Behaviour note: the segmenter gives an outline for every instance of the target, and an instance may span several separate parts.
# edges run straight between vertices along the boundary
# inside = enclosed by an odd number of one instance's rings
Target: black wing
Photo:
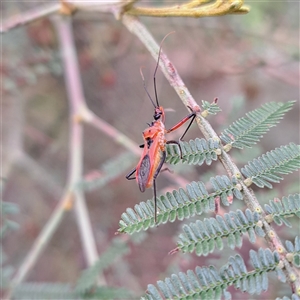
[[[143,158],[140,164],[138,172],[138,183],[140,191],[143,192],[145,191],[149,176],[151,167],[150,158],[148,154],[146,154]]]

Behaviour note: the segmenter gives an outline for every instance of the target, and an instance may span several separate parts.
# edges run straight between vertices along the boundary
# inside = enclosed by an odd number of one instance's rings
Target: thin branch
[[[217,0],[213,4],[202,5],[212,0],[192,0],[185,4],[162,8],[144,7],[135,7],[134,5],[138,0],[125,1],[119,0],[82,2],[67,0],[61,0],[60,2],[39,6],[31,10],[13,16],[3,21],[0,31],[2,33],[8,32],[10,30],[47,16],[57,13],[68,15],[72,14],[77,10],[93,11],[110,12],[115,9],[119,8],[119,17],[124,14],[135,15],[162,17],[197,17],[217,16],[229,14],[244,14],[249,12],[249,8],[243,5],[244,0],[227,0],[229,1]]]
[[[63,188],[59,182],[55,180],[54,176],[51,176],[48,171],[39,164],[31,157],[26,153],[21,150],[17,158],[17,167],[23,168],[26,172],[32,179],[32,181],[38,182],[41,186],[44,189],[56,199],[59,199],[63,193]]]
[[[209,2],[211,2],[211,0],[191,0],[191,1],[185,4],[183,4],[182,3],[181,8],[189,9],[187,8],[194,8]]]
[[[202,131],[204,135],[207,139],[212,138],[219,139],[217,134],[214,131],[208,122],[201,116],[200,112],[200,108],[185,85],[172,62],[166,56],[163,51],[161,51],[160,60],[160,66],[163,73],[182,101],[186,107],[189,112],[191,107],[197,114],[197,122]],[[159,46],[154,39],[147,29],[137,18],[130,16],[123,16],[122,20],[124,25],[134,34],[139,38],[151,54],[157,62],[159,50]]]
[[[73,1],[61,0],[60,2],[44,5],[40,5],[33,9],[10,17],[2,22],[2,26],[0,28],[0,33],[5,33],[10,30],[29,23],[44,17],[51,15],[55,13],[59,13],[63,15],[69,15],[73,13],[77,10],[98,11],[107,12],[111,12],[112,7],[114,8],[121,7],[125,3],[121,0],[99,1],[91,2],[87,1],[79,2],[75,0]]]
[[[91,111],[87,107],[81,111],[81,115],[79,117],[82,121],[102,132],[111,138],[115,142],[121,145],[129,150],[136,155],[139,156],[141,155],[141,150],[138,144],[133,141],[124,134],[119,131],[114,127],[109,124],[97,116]],[[163,176],[166,176],[169,180],[174,182],[182,186],[186,185],[187,181],[179,175],[171,174],[164,172]]]
[[[0,29],[0,33],[4,33],[12,29],[26,24],[33,21],[50,15],[59,11],[61,4],[59,3],[52,3],[47,5],[41,6],[39,6],[27,12],[23,12],[22,14],[15,15],[3,21],[2,26]]]
[[[70,106],[70,121],[71,137],[69,146],[69,150],[71,159],[68,177],[68,185],[71,192],[74,193],[75,201],[75,209],[83,247],[85,251],[86,258],[90,266],[97,262],[98,256],[95,239],[93,233],[84,196],[80,191],[75,189],[76,185],[82,178],[82,163],[83,157],[82,153],[83,149],[83,131],[82,124],[76,120],[76,116],[80,113],[81,109],[85,107],[85,103],[77,58],[75,50],[74,40],[71,22],[71,19],[67,17],[56,17],[54,23],[56,27],[61,47],[65,73],[65,77]],[[101,279],[102,283],[105,282],[104,278]]]
[[[70,160],[69,165],[68,182],[64,196],[60,201],[51,216],[49,220],[37,238],[11,282],[10,288],[8,292],[7,298],[10,298],[15,287],[23,281],[50,240],[60,223],[66,211],[71,209],[75,199],[75,209],[83,246],[88,263],[91,266],[97,261],[98,257],[95,240],[93,236],[91,224],[89,218],[85,200],[82,193],[75,189],[76,185],[82,178],[82,159],[83,137],[82,124],[76,120],[75,116],[79,114],[81,110],[85,105],[79,73],[79,69],[76,56],[71,24],[71,20],[65,17],[64,19],[57,17],[55,24],[58,33],[63,55],[63,61],[65,65],[65,74],[66,82],[70,103],[70,129],[71,135],[69,143],[69,154]],[[103,275],[98,282],[105,285],[105,280]]]
[[[87,108],[86,109],[81,111],[81,113],[80,117],[82,121],[91,126],[102,132],[109,137],[115,142],[121,145],[132,152],[138,156],[140,156],[141,152],[141,151],[138,144],[133,141],[124,134],[119,131],[108,123],[100,118]]]
[[[11,281],[10,286],[8,293],[3,299],[7,299],[11,298],[14,288],[22,282],[26,277],[34,265],[36,261],[41,254],[58,227],[66,211],[68,211],[72,205],[71,204],[73,200],[71,194],[67,190],[63,197],[62,197],[48,221],[36,239],[27,255],[23,261],[23,262],[14,276]]]
[[[82,2],[66,0],[61,0],[60,2],[39,6],[31,10],[10,17],[3,21],[0,31],[2,33],[8,32],[10,30],[47,16],[57,13],[68,15],[72,14],[78,10],[110,12],[119,8],[119,17],[124,14],[138,16],[173,17],[200,17],[217,16],[229,14],[244,14],[249,12],[249,8],[243,5],[244,1],[242,0],[227,0],[229,1],[217,0],[211,4],[202,5],[212,0],[192,0],[185,4],[162,8],[144,7],[135,7],[134,4],[139,0],[132,0],[125,2],[121,0],[115,0],[95,2]]]
[[[245,14],[249,12],[249,8],[243,5],[244,0],[227,0],[229,1],[217,0],[211,4],[205,4],[208,0],[200,1],[202,0],[194,0],[182,5],[178,5],[160,8],[148,7],[138,7],[130,6],[127,11],[125,7],[124,13],[128,15],[139,16],[166,17],[192,17],[196,18],[203,17],[220,16],[230,14]]]
[[[242,184],[245,202],[248,208],[261,214],[262,218],[261,219],[263,223],[266,234],[266,240],[270,248],[278,251],[284,264],[286,273],[288,278],[294,277],[296,279],[291,282],[293,290],[300,290],[300,277],[297,273],[294,267],[290,265],[285,256],[287,252],[276,232],[264,219],[265,213],[263,209],[254,194],[252,189],[249,188],[244,184],[242,176],[238,168],[234,163],[229,155],[222,149],[219,159],[230,176],[235,176],[240,179],[238,183]],[[162,71],[172,87],[173,87],[186,107],[190,107],[194,109],[198,107],[196,102],[184,84],[177,71],[174,65],[170,62],[165,54],[161,52],[160,66]],[[146,28],[137,18],[125,15],[122,20],[125,26],[134,34],[138,37],[155,59],[157,61],[159,50],[159,46]],[[196,120],[201,131],[206,138],[215,138],[219,139],[216,133],[204,117],[202,117],[198,110]]]

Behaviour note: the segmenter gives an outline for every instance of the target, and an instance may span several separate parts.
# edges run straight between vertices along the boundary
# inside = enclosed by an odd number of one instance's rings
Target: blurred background
[[[163,50],[176,67],[185,84],[200,105],[202,100],[210,102],[217,96],[222,112],[208,119],[217,133],[247,112],[271,101],[282,102],[297,100],[296,104],[277,127],[271,129],[257,146],[250,150],[236,151],[230,153],[239,167],[260,154],[290,142],[299,143],[299,2],[245,1],[251,8],[250,14],[196,19],[188,18],[158,18],[140,17],[141,21],[153,35],[158,43],[171,31],[177,32],[168,37],[163,44]],[[20,213],[12,217],[21,227],[4,239],[4,249],[8,258],[7,264],[18,268],[62,196],[67,178],[69,158],[69,106],[58,37],[53,17],[46,17],[39,20],[12,30],[2,35],[2,57],[1,64],[2,86],[2,175],[4,179],[3,200],[18,204]],[[153,118],[153,107],[144,91],[140,71],[141,65],[149,92],[153,95],[153,74],[156,63],[140,41],[109,13],[79,11],[72,17],[72,22],[80,73],[87,105],[95,114],[138,144],[142,143],[142,131]],[[124,176],[136,166],[139,158],[115,142],[104,133],[89,126],[84,126],[84,144],[83,173],[91,180],[106,175],[105,170],[111,170],[127,163],[129,167],[102,186],[90,188],[85,194],[99,254],[106,250],[115,236],[121,215],[127,208],[153,197],[151,188],[142,195],[134,181],[127,181]],[[147,285],[174,273],[213,263],[221,266],[231,253],[226,247],[222,256],[197,257],[193,254],[176,254],[171,256],[167,253],[176,247],[176,235],[182,226],[182,222],[177,221],[172,224],[163,225],[142,235],[138,244],[129,242],[130,252],[104,272],[108,286],[125,287],[138,295],[146,290]],[[27,281],[75,283],[81,271],[87,267],[74,214],[71,210],[64,218],[55,234],[29,275]],[[158,69],[157,86],[160,104],[169,110],[166,116],[166,128],[171,127],[184,117],[187,113],[179,98]],[[170,167],[188,181],[199,180],[206,182],[213,176],[226,174],[221,165],[216,162],[209,166],[193,167],[183,166]],[[287,176],[273,191],[253,189],[258,192],[260,202],[265,203],[270,199],[299,192],[299,172]],[[46,1],[30,2],[1,2],[2,19],[42,6]],[[158,179],[158,187],[160,192],[177,188],[175,184],[162,175]],[[246,259],[250,248],[257,250],[257,245],[251,245],[246,238],[241,253]],[[196,125],[192,127],[185,140],[202,136]],[[283,239],[291,238],[296,234],[283,228],[278,228]],[[263,299],[273,299],[272,293],[279,295],[280,284]],[[180,130],[169,138],[174,140],[180,136]],[[141,1],[147,5],[163,5],[163,2],[151,3]],[[240,202],[233,207],[244,208]]]

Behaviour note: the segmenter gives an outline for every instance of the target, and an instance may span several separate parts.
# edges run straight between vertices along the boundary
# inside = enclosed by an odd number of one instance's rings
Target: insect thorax
[[[165,133],[165,127],[163,123],[159,120],[153,122],[151,126],[143,131],[143,135],[145,139],[149,139],[161,138]]]
[[[158,144],[161,150],[164,150],[165,146],[165,127],[162,121],[160,120],[156,120],[158,121],[154,121],[149,128],[145,129],[143,133],[144,139],[146,142],[147,140],[148,148],[148,149],[151,147],[152,143],[156,141]]]

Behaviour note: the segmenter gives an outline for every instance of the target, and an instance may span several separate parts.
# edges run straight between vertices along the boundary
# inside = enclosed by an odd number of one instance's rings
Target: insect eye
[[[162,112],[160,111],[156,112],[154,115],[154,119],[156,120],[160,119],[160,118],[162,114]]]

